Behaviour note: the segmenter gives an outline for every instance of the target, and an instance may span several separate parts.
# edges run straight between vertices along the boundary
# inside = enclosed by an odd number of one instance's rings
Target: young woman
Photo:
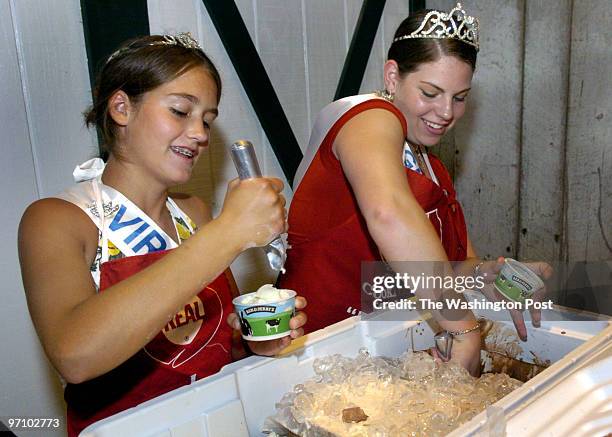
[[[99,77],[93,105],[86,115],[87,125],[94,125],[102,132],[109,155],[106,165],[95,159],[77,168],[74,175],[82,181],[56,198],[39,199],[26,210],[19,229],[19,254],[30,313],[47,356],[67,383],[65,391],[69,435],[76,435],[88,424],[216,372],[232,360],[232,327],[237,328],[231,301],[238,291],[228,267],[238,254],[249,247],[265,245],[286,229],[282,181],[272,178],[230,182],[221,214],[213,220],[209,207],[196,197],[168,193],[168,188],[188,181],[200,154],[208,145],[210,127],[217,116],[222,84],[216,68],[189,34],[171,36],[148,36],[126,43],[109,58]],[[249,343],[253,352],[272,356],[301,334],[306,317],[299,312],[291,321],[291,336],[274,341]],[[299,298],[296,306],[303,309],[306,300]]]
[[[353,315],[361,306],[361,262],[387,260],[413,263],[390,264],[397,271],[419,276],[425,264],[414,261],[434,262],[447,274],[473,275],[475,267],[490,283],[499,267],[495,261],[482,264],[469,240],[462,210],[456,199],[451,178],[441,161],[425,150],[436,145],[464,114],[475,68],[478,48],[478,21],[466,14],[459,4],[449,12],[426,10],[411,15],[401,23],[395,34],[383,71],[385,90],[376,94],[351,96],[332,103],[321,111],[313,128],[308,149],[296,175],[295,190],[289,214],[289,242],[292,247],[285,267],[287,271],[280,279],[280,286],[299,289],[316,311],[311,314],[307,330],[313,331]],[[441,314],[435,315],[441,327],[455,334],[453,356],[474,374],[478,369],[480,341],[477,322],[470,311],[451,321]],[[421,289],[417,296],[438,298],[443,290]],[[448,261],[464,261],[453,269]],[[492,293],[492,287],[487,283],[485,292]]]

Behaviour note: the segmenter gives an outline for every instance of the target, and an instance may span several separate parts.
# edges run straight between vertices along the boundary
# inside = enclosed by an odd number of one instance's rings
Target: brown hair
[[[212,62],[202,50],[197,48],[189,48],[179,44],[173,45],[161,44],[165,37],[158,35],[150,35],[126,41],[108,60],[98,75],[93,93],[93,104],[84,114],[86,127],[96,126],[101,133],[106,151],[111,152],[115,146],[117,126],[108,112],[108,105],[110,97],[117,91],[122,90],[129,96],[131,102],[137,104],[145,93],[178,77],[190,69],[200,66],[204,67],[216,84],[217,90],[217,103],[220,99],[222,86],[218,71]]]
[[[477,51],[475,47],[460,40],[449,38],[438,39],[432,38],[411,38],[394,42],[390,47],[388,53],[388,60],[395,60],[398,65],[400,73],[403,76],[416,70],[422,64],[439,60],[442,55],[453,56],[465,62],[475,70],[476,65]],[[394,39],[414,32],[421,24],[427,14],[433,10],[428,9],[421,10],[407,17],[399,26],[394,35]]]

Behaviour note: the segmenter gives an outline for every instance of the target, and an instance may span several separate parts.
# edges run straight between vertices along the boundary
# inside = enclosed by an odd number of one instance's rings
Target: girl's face
[[[385,67],[385,80],[388,91],[395,94],[394,104],[399,108],[406,118],[408,129],[407,139],[411,144],[427,146],[432,146],[438,144],[442,136],[464,115],[467,96],[471,86],[473,71],[469,64],[453,56],[442,56],[439,60],[423,64],[415,71],[402,77],[388,73],[398,66],[394,61],[388,61]]]
[[[136,106],[132,105],[118,147],[122,161],[129,162],[131,167],[140,169],[153,175],[166,185],[171,186],[187,182],[202,150],[208,146],[210,126],[218,114],[217,89],[214,81],[204,67],[194,67],[175,79],[160,86],[144,94]]]

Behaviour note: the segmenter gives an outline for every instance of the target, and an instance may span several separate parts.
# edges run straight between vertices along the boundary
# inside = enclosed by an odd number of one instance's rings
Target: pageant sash
[[[176,248],[178,244],[164,232],[149,216],[117,190],[103,184],[96,178],[82,182],[67,190],[58,196],[79,206],[90,218],[100,230],[105,239],[109,240],[126,256],[141,255],[162,250]]]

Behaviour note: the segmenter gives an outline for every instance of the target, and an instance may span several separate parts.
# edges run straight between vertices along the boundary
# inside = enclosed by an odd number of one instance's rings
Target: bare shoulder
[[[67,201],[57,198],[45,198],[32,203],[25,211],[21,219],[19,227],[19,246],[21,250],[29,245],[44,246],[51,246],[60,243],[63,248],[68,244],[77,245],[83,250],[83,254],[94,251],[97,243],[97,227],[79,207]]]
[[[180,193],[171,193],[170,196],[185,213],[199,226],[208,222],[212,219],[212,214],[210,206],[199,197],[197,196]]]
[[[386,109],[374,108],[362,112],[356,115],[347,122],[340,130],[334,142],[333,149],[335,155],[340,159],[343,151],[349,148],[354,151],[356,147],[358,149],[380,147],[381,145],[400,146],[403,144],[404,137],[402,125],[396,114]]]

